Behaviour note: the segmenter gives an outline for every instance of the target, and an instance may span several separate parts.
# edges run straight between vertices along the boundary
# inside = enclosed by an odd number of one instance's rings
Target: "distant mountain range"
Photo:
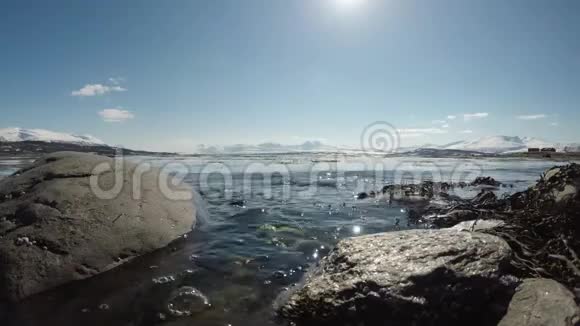
[[[64,143],[84,145],[107,145],[101,140],[89,135],[79,135],[57,132],[47,130],[39,129],[8,128],[7,128],[0,129],[0,142],[12,142],[35,141],[57,143]]]
[[[408,153],[418,155],[443,155],[458,156],[464,154],[472,155],[477,153],[492,154],[504,154],[525,152],[530,148],[538,148],[553,147],[559,151],[580,152],[580,144],[567,144],[553,143],[531,137],[503,136],[489,136],[471,140],[463,140],[443,145],[428,144],[420,146],[401,148],[396,151],[400,154]],[[48,152],[60,149],[66,150],[114,152],[114,147],[108,145],[98,138],[88,135],[78,135],[39,129],[9,128],[0,129],[0,152]],[[330,152],[345,151],[353,153],[361,152],[360,148],[344,146],[331,146],[318,141],[308,141],[297,145],[287,145],[276,143],[264,143],[256,145],[246,145],[242,144],[226,146],[199,146],[196,152],[200,154],[270,153],[310,152]],[[152,153],[150,152],[125,150],[135,153]]]
[[[0,155],[20,155],[37,156],[44,153],[48,153],[60,151],[71,151],[88,152],[111,156],[117,154],[118,148],[108,145],[99,139],[89,135],[78,135],[39,129],[9,128],[0,128]],[[124,155],[175,155],[175,153],[160,153],[127,149],[123,148]]]
[[[326,151],[331,152],[335,152],[339,150],[338,147],[327,145],[319,141],[308,141],[297,145],[287,145],[276,143],[264,143],[256,145],[252,145],[240,144],[224,146],[206,146],[202,145],[198,147],[197,152],[204,154],[231,153],[275,153],[298,152],[304,152],[315,151],[322,152]]]
[[[478,153],[489,154],[504,154],[521,152],[525,152],[530,148],[542,148],[551,147],[555,148],[559,151],[580,151],[580,144],[563,144],[547,142],[533,137],[491,136],[470,140],[462,140],[443,145],[427,144],[419,146],[405,147],[397,149],[397,153],[401,154],[406,153],[427,153],[434,154],[438,153],[442,154],[447,153],[452,156],[458,156],[462,154],[474,154]],[[333,146],[325,144],[319,141],[311,141],[296,145],[284,145],[276,143],[267,143],[256,145],[238,145],[218,147],[212,146],[208,147],[202,146],[198,149],[198,153],[252,153],[285,152],[313,151],[324,152],[348,151],[354,153],[362,151],[359,148],[346,146]],[[381,154],[378,150],[376,154]]]

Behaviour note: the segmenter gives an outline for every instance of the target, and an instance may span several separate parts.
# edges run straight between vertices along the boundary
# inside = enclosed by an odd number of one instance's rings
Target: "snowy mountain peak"
[[[561,147],[555,144],[547,142],[536,138],[530,137],[506,136],[488,136],[470,141],[462,141],[456,142],[442,146],[443,149],[450,149],[476,151],[486,153],[502,153],[527,151],[528,148]]]
[[[9,142],[36,141],[56,143],[70,143],[82,145],[107,145],[101,140],[89,135],[79,135],[63,133],[40,129],[9,128],[0,128],[0,141]]]

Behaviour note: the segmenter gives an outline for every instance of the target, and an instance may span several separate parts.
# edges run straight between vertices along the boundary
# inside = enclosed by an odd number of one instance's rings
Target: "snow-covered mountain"
[[[463,150],[497,154],[515,152],[524,152],[528,150],[528,148],[538,148],[553,147],[560,151],[564,150],[565,145],[547,142],[536,138],[530,137],[506,136],[487,136],[475,140],[467,141],[460,141],[437,147],[443,149]]]
[[[107,145],[101,140],[89,135],[79,135],[57,132],[47,130],[37,129],[11,128],[0,128],[0,141],[7,142],[37,141],[55,143],[66,143],[82,145]]]

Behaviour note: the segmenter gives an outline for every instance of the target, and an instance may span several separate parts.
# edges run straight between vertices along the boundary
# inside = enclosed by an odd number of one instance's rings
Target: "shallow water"
[[[320,260],[339,239],[358,235],[421,227],[407,223],[408,207],[375,199],[356,200],[355,195],[360,191],[380,190],[384,184],[419,182],[426,179],[441,181],[471,181],[477,176],[491,176],[514,187],[500,188],[499,192],[509,193],[525,189],[535,181],[546,168],[562,164],[549,161],[496,159],[492,160],[393,158],[364,158],[323,154],[281,154],[275,155],[212,156],[172,159],[130,158],[165,167],[202,192],[208,210],[197,229],[171,246],[91,279],[74,283],[34,297],[16,306],[5,308],[8,325],[274,325],[282,323],[273,318],[272,305],[276,297],[288,287],[299,281],[305,270]],[[0,174],[15,170],[13,166],[0,164]],[[462,190],[459,195],[467,197],[475,195],[476,190]]]

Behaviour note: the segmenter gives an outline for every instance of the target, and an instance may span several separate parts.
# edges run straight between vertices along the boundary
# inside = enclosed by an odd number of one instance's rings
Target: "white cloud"
[[[82,97],[102,95],[113,92],[122,92],[127,91],[127,89],[117,85],[90,84],[88,84],[81,88],[82,89],[76,90],[71,92],[71,96],[78,96]]]
[[[118,108],[112,108],[108,109],[105,109],[97,113],[102,117],[102,119],[106,122],[123,122],[130,119],[133,119],[135,116],[132,112]]]
[[[523,115],[517,116],[517,119],[524,120],[534,120],[543,119],[547,117],[545,114],[536,114],[534,115]]]
[[[445,124],[448,122],[445,120],[432,120],[432,124]]]
[[[456,116],[454,115],[448,115],[447,118],[449,120],[455,120],[456,118]]]
[[[460,133],[465,134],[470,134],[474,132],[471,130],[463,130],[461,131],[460,132]]]
[[[554,122],[550,123],[550,126],[559,126],[559,123],[557,122]]]
[[[449,124],[446,123],[441,126],[443,128],[449,128]]]
[[[490,115],[486,112],[482,112],[478,113],[467,113],[463,115],[465,121],[469,121],[471,120],[485,118],[489,116]]]

